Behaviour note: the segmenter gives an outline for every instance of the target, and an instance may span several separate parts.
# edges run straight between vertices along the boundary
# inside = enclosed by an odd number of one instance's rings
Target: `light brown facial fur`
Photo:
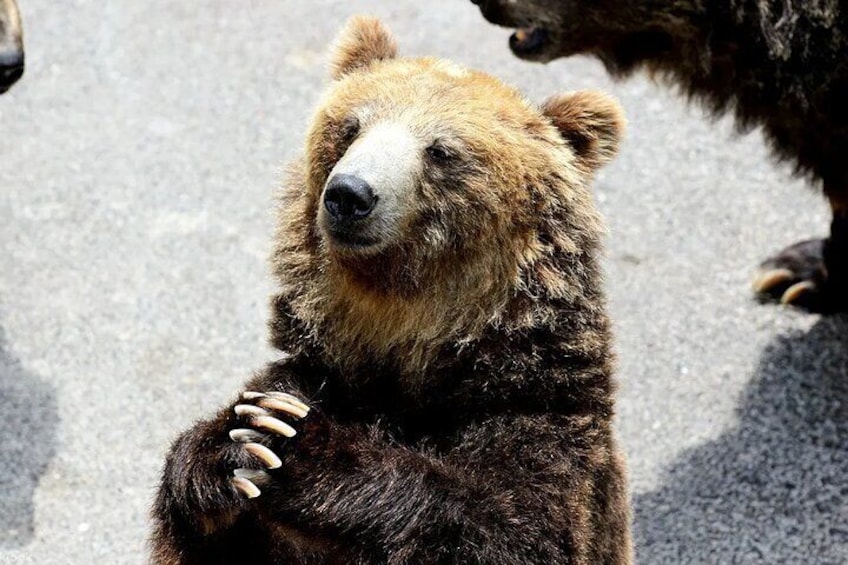
[[[518,297],[534,279],[555,293],[579,292],[570,276],[545,267],[545,257],[555,248],[578,255],[595,249],[602,228],[586,186],[596,168],[614,155],[623,126],[619,108],[600,93],[580,93],[552,98],[540,111],[516,91],[490,76],[438,59],[397,59],[391,34],[374,20],[358,17],[343,31],[332,66],[334,79],[309,132],[305,158],[293,172],[282,199],[279,241],[273,264],[283,287],[275,302],[281,318],[300,329],[274,327],[281,347],[291,346],[290,331],[309,332],[337,349],[329,353],[351,367],[352,360],[393,359],[406,371],[420,371],[434,360],[443,344],[472,341],[489,324],[504,324],[520,327],[544,314],[516,307]],[[349,245],[335,237],[325,200],[329,183],[339,171],[366,179],[378,199],[360,230],[366,245]]]

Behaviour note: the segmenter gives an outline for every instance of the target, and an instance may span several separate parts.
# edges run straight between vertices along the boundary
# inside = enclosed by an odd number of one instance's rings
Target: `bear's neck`
[[[538,260],[525,268],[520,277],[507,291],[475,296],[423,295],[412,299],[396,300],[346,292],[340,296],[319,283],[303,284],[309,277],[283,285],[284,290],[274,298],[271,324],[272,344],[280,350],[307,358],[331,372],[343,369],[343,378],[355,381],[374,379],[382,372],[394,380],[404,380],[414,388],[446,378],[454,373],[472,370],[486,375],[533,374],[544,381],[544,373],[558,367],[600,368],[606,373],[611,340],[603,293],[600,288],[602,276],[592,249],[574,255],[561,253]],[[316,271],[315,276],[326,275],[326,265]]]
[[[594,258],[582,254],[563,258],[558,265],[569,268],[558,272],[552,259],[534,264],[492,321],[473,333],[446,341],[432,332],[421,331],[433,343],[419,342],[399,343],[389,350],[364,349],[327,351],[326,340],[333,340],[332,327],[307,324],[299,297],[280,295],[275,298],[272,331],[275,346],[291,353],[293,361],[306,367],[305,374],[320,375],[321,382],[310,383],[332,400],[334,407],[354,419],[363,407],[407,423],[420,417],[422,428],[432,425],[433,413],[439,413],[444,425],[454,425],[457,421],[507,412],[543,410],[564,413],[610,414],[612,409],[613,372],[612,336],[600,285],[602,277]],[[554,297],[550,289],[555,286],[559,290]]]
[[[461,280],[453,281],[457,267],[428,265],[420,268],[404,262],[404,268],[392,269],[385,262],[372,266],[363,258],[355,270],[321,252],[309,257],[312,268],[292,268],[282,273],[282,291],[275,300],[275,311],[272,329],[274,346],[284,350],[309,352],[329,365],[342,366],[355,378],[357,372],[372,373],[376,365],[403,375],[421,374],[454,362],[458,351],[479,340],[490,327],[509,323],[505,316],[513,299],[510,283],[518,275],[497,262],[480,258],[456,261],[463,269]],[[310,271],[295,281],[288,273]]]

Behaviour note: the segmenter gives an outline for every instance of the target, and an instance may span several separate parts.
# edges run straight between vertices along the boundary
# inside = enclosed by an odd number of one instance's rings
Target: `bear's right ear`
[[[394,38],[391,33],[377,18],[364,16],[353,16],[347,23],[338,36],[334,47],[331,68],[331,77],[336,80],[351,72],[365,67],[377,60],[391,59],[397,56],[397,46]]]
[[[580,161],[590,169],[594,170],[607,163],[616,155],[625,127],[625,120],[620,105],[608,95],[594,91],[580,91],[572,93],[555,96],[547,100],[542,107],[542,112],[560,132]]]

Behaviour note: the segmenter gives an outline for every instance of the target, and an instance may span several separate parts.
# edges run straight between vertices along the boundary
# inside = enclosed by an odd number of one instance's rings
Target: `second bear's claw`
[[[801,242],[786,248],[770,259],[761,264],[758,274],[753,282],[753,287],[761,300],[778,302],[782,304],[795,306],[809,311],[822,313],[840,311],[846,309],[844,285],[834,281],[829,275],[824,256],[825,240],[818,239]]]
[[[818,288],[816,284],[810,281],[802,281],[794,284],[785,290],[781,297],[780,302],[785,305],[798,303],[805,295],[811,295],[818,292]]]
[[[756,277],[752,284],[753,288],[756,293],[767,293],[777,286],[788,283],[796,276],[791,270],[783,268],[775,269],[765,270]]]
[[[774,294],[779,295],[780,304],[788,305],[795,304],[808,298],[819,291],[818,286],[815,282],[807,280],[797,281],[797,275],[793,271],[783,268],[778,268],[764,271],[756,277],[752,285],[755,292],[759,294]]]

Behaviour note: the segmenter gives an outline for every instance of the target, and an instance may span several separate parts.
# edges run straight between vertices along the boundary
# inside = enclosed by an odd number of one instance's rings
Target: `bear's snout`
[[[22,51],[16,51],[8,54],[0,53],[0,93],[7,91],[12,85],[20,79],[24,71],[24,57]]]
[[[20,79],[24,71],[24,53],[20,17],[15,0],[0,0],[0,95],[8,90],[14,83]]]
[[[369,215],[377,203],[377,197],[368,183],[359,177],[348,174],[335,174],[328,183],[324,195],[324,206],[330,216],[334,221],[347,222],[363,219]]]
[[[473,4],[478,6],[484,18],[490,22],[496,25],[508,27],[513,27],[519,25],[514,18],[502,4],[500,1],[486,0],[471,0]]]

